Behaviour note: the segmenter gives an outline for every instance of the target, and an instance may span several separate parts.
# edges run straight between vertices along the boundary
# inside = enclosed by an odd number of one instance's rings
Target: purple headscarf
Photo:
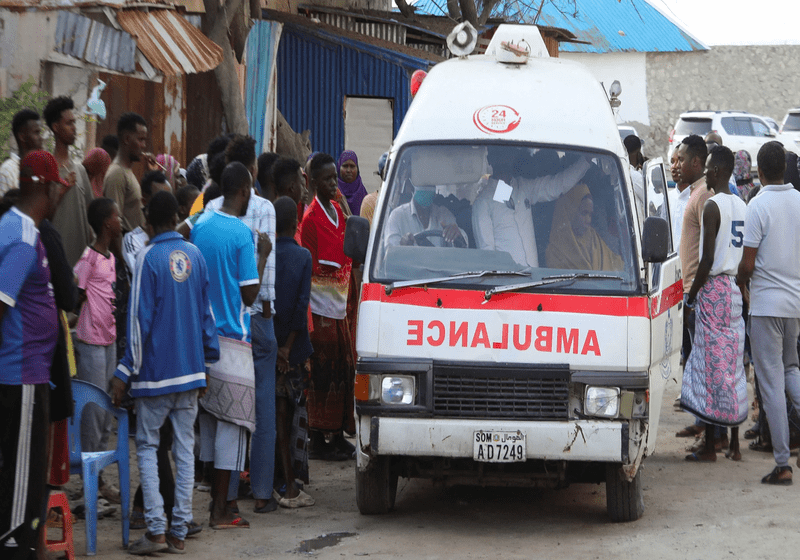
[[[347,200],[348,204],[353,215],[359,216],[361,204],[367,193],[366,189],[361,179],[358,161],[356,154],[350,150],[346,150],[340,155],[337,166],[339,172],[338,187]],[[354,181],[350,183],[344,182],[341,178],[341,166],[348,160],[352,160],[359,169],[358,175]]]

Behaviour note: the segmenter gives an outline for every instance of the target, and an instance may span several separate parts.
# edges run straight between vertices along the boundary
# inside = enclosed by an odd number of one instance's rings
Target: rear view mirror
[[[657,263],[664,262],[667,258],[669,250],[669,224],[664,218],[651,216],[647,218],[644,223],[643,233],[642,256],[644,261],[650,263]]]
[[[345,255],[351,258],[355,263],[360,264],[365,262],[370,232],[370,222],[365,218],[357,216],[351,216],[347,219],[344,243],[344,251]]]

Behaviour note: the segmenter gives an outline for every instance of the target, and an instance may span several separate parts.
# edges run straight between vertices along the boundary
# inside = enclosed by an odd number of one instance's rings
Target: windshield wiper
[[[522,271],[507,271],[485,270],[483,271],[464,272],[442,277],[394,282],[385,287],[385,291],[386,295],[390,295],[394,289],[439,283],[451,280],[477,278],[487,276],[530,276],[530,272]]]
[[[548,276],[536,281],[508,285],[495,287],[485,291],[485,300],[489,300],[493,295],[510,291],[536,287],[567,281],[574,281],[580,279],[602,279],[625,280],[620,276],[614,276],[601,274],[587,273],[577,273],[573,274],[568,274]]]

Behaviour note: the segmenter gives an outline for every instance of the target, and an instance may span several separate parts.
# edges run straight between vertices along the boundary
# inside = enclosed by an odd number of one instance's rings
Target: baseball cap
[[[69,183],[59,177],[58,165],[53,155],[48,152],[40,150],[28,153],[20,162],[20,181],[23,182],[39,184],[43,185],[51,181],[56,182],[68,187]]]

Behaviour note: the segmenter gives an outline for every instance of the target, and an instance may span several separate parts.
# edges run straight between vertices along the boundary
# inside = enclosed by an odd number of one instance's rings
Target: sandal
[[[750,440],[755,439],[760,435],[760,425],[756,424],[744,432],[744,439]]]
[[[764,442],[761,438],[757,438],[750,443],[748,447],[752,450],[762,452],[767,452],[771,453],[773,450],[771,443]]]
[[[212,529],[217,530],[232,529],[241,528],[245,529],[250,528],[249,522],[240,516],[238,516],[229,522],[213,525],[209,524]]]
[[[761,482],[764,484],[778,485],[787,486],[792,485],[792,469],[790,466],[780,467],[776,466],[771,473],[762,478]],[[788,478],[783,474],[788,472]]]
[[[705,428],[702,426],[694,425],[694,424],[684,428],[676,433],[676,437],[686,438],[691,437],[696,437],[702,434]]]
[[[692,453],[685,456],[685,461],[690,462],[705,463],[709,463],[716,462],[716,454],[713,459],[705,459],[700,456],[696,453]]]

